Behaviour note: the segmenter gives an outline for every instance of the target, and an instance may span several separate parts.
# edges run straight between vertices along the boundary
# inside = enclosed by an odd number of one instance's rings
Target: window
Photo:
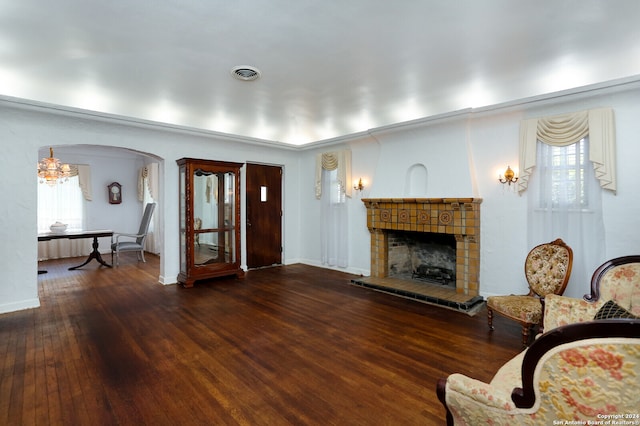
[[[149,189],[149,178],[144,176],[143,181],[143,203],[142,201],[143,210],[142,210],[144,213],[144,209],[148,203],[152,203],[156,202],[153,197]],[[153,233],[154,229],[154,221],[152,220],[149,225],[148,232],[149,233]]]
[[[158,167],[158,163],[151,163],[141,169],[139,185],[139,189],[142,188],[143,192],[139,194],[139,198],[142,202],[142,213],[148,203],[158,202],[158,182],[159,176]],[[161,231],[159,224],[158,214],[154,214],[151,219],[149,226],[145,243],[145,250],[157,254],[161,252]]]
[[[578,142],[567,146],[553,146],[539,142],[538,149],[539,157],[538,164],[541,171],[540,175],[543,180],[547,180],[547,184],[542,187],[547,189],[540,190],[539,207],[543,209],[555,209],[561,207],[573,209],[589,209],[589,203],[588,192],[586,186],[588,158],[586,154],[588,150],[588,140],[584,138]]]
[[[587,290],[592,271],[602,263],[606,252],[602,211],[602,189],[616,191],[615,160],[615,126],[612,108],[599,108],[547,117],[522,120],[520,130],[520,179],[518,183],[519,193],[528,188],[528,242],[530,247],[561,238],[573,249],[573,264],[571,278],[564,295],[571,297],[581,297]]]
[[[326,265],[333,266],[346,267],[348,263],[348,224],[347,207],[344,190],[339,179],[337,170],[323,170],[322,169],[323,189],[321,199],[321,262]]]
[[[561,238],[573,249],[573,265],[570,282],[564,294],[570,297],[581,297],[588,289],[589,280],[592,272],[602,261],[604,254],[604,228],[602,218],[601,188],[595,176],[594,168],[588,154],[590,139],[586,137],[573,144],[562,146],[554,146],[539,142],[537,146],[537,162],[529,184],[528,241],[529,247]]]
[[[69,229],[83,229],[85,224],[84,219],[85,206],[84,208],[84,197],[80,188],[78,176],[68,177],[68,181],[54,185],[50,185],[38,183],[37,221],[38,225],[38,232],[48,232],[50,225],[58,221],[67,224]]]
[[[324,174],[326,174],[327,182],[326,180],[328,191],[329,197],[329,201],[331,205],[345,203],[345,192],[338,177],[337,169],[330,171],[323,171]]]

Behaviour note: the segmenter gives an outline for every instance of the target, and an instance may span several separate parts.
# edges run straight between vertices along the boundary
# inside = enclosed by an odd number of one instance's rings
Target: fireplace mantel
[[[367,209],[367,225],[371,234],[371,277],[385,278],[388,273],[388,231],[401,231],[453,234],[456,240],[456,292],[476,297],[479,293],[480,237],[480,210],[481,198],[367,198],[362,200]]]

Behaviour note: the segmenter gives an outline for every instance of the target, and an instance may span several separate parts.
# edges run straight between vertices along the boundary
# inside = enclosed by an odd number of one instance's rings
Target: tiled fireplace
[[[363,199],[367,212],[367,225],[371,234],[371,277],[384,278],[390,274],[389,243],[398,232],[445,234],[452,235],[455,239],[455,293],[478,297],[479,291],[480,236],[480,205],[482,200],[478,198],[380,198],[376,199]]]

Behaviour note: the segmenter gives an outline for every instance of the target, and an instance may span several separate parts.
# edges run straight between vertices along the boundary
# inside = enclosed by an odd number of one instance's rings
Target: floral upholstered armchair
[[[447,412],[447,425],[540,425],[563,424],[567,421],[603,421],[621,418],[613,416],[637,415],[640,402],[640,319],[608,319],[565,325],[544,333],[527,349],[505,364],[488,384],[460,374],[453,374],[437,383],[437,393]]]
[[[585,295],[584,300],[555,295],[546,296],[544,312],[544,332],[529,347],[502,366],[489,384],[458,374],[452,374],[448,378],[439,380],[437,387],[438,397],[447,410],[447,424],[452,425],[476,425],[480,424],[503,425],[534,425],[577,420],[605,421],[624,414],[637,415],[640,404],[640,319],[636,319],[640,311],[640,256],[626,256],[607,261],[594,272],[591,283],[591,294]]]
[[[563,294],[569,280],[572,268],[573,254],[572,249],[559,238],[552,242],[538,245],[529,252],[525,260],[524,270],[526,279],[529,285],[529,293],[525,295],[515,295],[491,296],[487,298],[488,325],[490,330],[493,330],[493,320],[494,312],[519,323],[522,328],[522,340],[523,346],[528,346],[530,331],[533,327],[542,325],[543,311],[542,299],[552,294]]]

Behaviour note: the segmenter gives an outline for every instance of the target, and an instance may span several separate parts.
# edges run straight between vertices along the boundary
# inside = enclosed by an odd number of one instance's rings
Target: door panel
[[[268,166],[248,163],[246,170],[246,201],[247,219],[246,228],[247,250],[247,268],[256,268],[275,265],[282,263],[282,168],[278,166]]]

